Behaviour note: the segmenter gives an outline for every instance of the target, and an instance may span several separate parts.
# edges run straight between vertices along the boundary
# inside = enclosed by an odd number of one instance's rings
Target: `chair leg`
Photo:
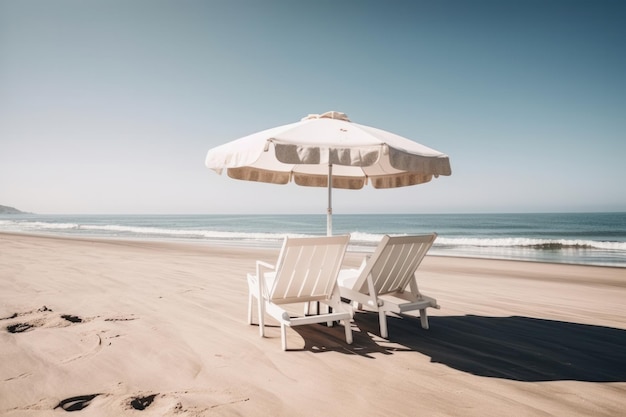
[[[352,344],[353,340],[352,330],[351,328],[351,324],[349,320],[344,320],[343,322],[345,329],[346,340],[347,344]]]
[[[281,323],[281,340],[282,348],[285,352],[287,350],[286,331],[286,325],[283,323]]]
[[[385,311],[381,310],[379,310],[379,319],[380,327],[381,337],[386,338],[388,338],[387,322],[386,317]]]
[[[328,314],[332,312],[332,308],[330,305],[324,304],[324,312],[322,313],[320,310],[319,314],[324,314]],[[332,327],[334,326],[334,322],[333,321],[329,321],[325,324],[327,324],[327,327]],[[321,311],[321,306],[319,308]]]
[[[253,297],[251,293],[249,293],[248,302],[248,324],[253,324],[252,310],[253,308]]]
[[[421,325],[423,329],[429,329],[429,325],[428,320],[426,309],[420,309],[420,315]]]
[[[258,312],[259,332],[261,337],[264,337],[264,300],[260,298],[256,301],[258,301]]]

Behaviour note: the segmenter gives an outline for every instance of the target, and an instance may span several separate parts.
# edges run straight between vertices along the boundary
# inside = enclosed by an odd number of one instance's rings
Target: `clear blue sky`
[[[344,112],[355,122],[393,131],[450,155],[453,174],[419,186],[388,190],[333,191],[334,213],[387,212],[499,212],[626,211],[626,2],[601,0],[447,1],[160,1],[0,0],[0,204],[40,213],[325,213],[326,189],[241,182],[217,175],[203,166],[207,149],[259,130],[297,121],[307,114],[335,110]]]

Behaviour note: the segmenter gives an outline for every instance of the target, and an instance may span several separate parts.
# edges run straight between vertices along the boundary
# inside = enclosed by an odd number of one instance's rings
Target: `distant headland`
[[[21,211],[15,208],[7,206],[0,205],[0,214],[29,214],[29,213]]]

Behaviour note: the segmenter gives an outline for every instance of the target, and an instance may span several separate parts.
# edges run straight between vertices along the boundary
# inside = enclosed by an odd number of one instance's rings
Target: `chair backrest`
[[[404,291],[436,238],[437,233],[426,235],[402,236],[392,237],[385,235],[374,253],[367,262],[355,284],[354,289],[365,294],[369,294],[367,278],[370,274],[377,296],[398,291]]]
[[[338,274],[350,239],[350,235],[303,238],[286,238],[284,242],[277,262],[275,279],[269,291],[269,299],[276,304],[281,304],[323,300],[330,299],[337,283]]]

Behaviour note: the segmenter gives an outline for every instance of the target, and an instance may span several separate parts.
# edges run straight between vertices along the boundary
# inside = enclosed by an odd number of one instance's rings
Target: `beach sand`
[[[281,351],[279,328],[270,319],[265,338],[259,338],[258,327],[247,324],[247,272],[253,271],[256,258],[274,262],[279,250],[221,247],[204,244],[106,240],[0,234],[0,416],[58,416],[74,410],[77,416],[360,416],[626,416],[626,269],[428,256],[419,271],[420,290],[438,300],[441,310],[430,310],[430,330],[422,330],[415,315],[388,317],[390,340],[380,339],[376,314],[359,312],[353,321],[354,344],[346,345],[342,326],[311,325],[288,330],[289,352]],[[359,263],[358,254],[348,254],[345,264],[351,268]]]

